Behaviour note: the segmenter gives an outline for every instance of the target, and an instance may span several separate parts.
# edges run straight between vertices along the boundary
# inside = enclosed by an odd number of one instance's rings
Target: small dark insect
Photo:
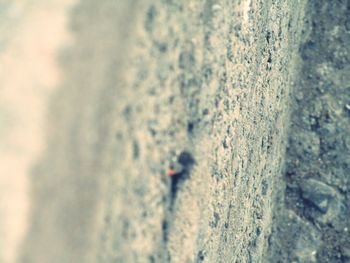
[[[191,168],[188,166],[192,166],[195,162],[195,161],[191,153],[185,151],[181,153],[178,158],[178,162],[182,165],[187,168]]]
[[[172,163],[171,164],[169,170],[168,168],[167,175],[170,176],[174,176],[188,172],[189,170],[195,162],[194,158],[192,156],[189,152],[183,151],[185,152],[181,152],[176,161]]]
[[[189,175],[190,170],[195,163],[195,161],[191,153],[187,152],[188,151],[183,151],[178,156],[176,161],[171,164],[169,170],[168,168],[167,174],[171,179],[171,192],[172,200],[176,198],[176,193],[180,184],[186,179],[190,176]]]

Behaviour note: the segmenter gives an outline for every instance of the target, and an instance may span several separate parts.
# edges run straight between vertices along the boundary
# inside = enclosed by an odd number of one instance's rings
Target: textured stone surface
[[[334,202],[337,198],[337,194],[335,190],[331,187],[319,181],[313,179],[309,179],[301,182],[300,186],[302,193],[302,197],[306,199],[312,203],[314,205],[323,213],[327,213],[328,210],[331,205],[330,203]]]
[[[83,0],[69,12],[72,45],[58,53],[61,70],[59,88],[51,99],[48,117],[49,128],[46,135],[38,132],[37,137],[46,138],[45,152],[33,171],[31,179],[31,218],[28,232],[21,249],[19,263],[133,262],[350,262],[349,208],[350,166],[350,5],[348,0],[311,0],[307,1],[269,0],[147,0],[143,1]],[[24,62],[49,56],[52,65],[56,44],[42,46],[41,34],[35,31],[39,44],[28,43],[16,59]],[[16,15],[6,2],[0,0],[1,37],[0,52],[6,49],[6,41],[15,33],[23,37],[28,30],[12,30],[19,20],[4,21],[4,14]],[[22,85],[29,88],[26,84],[29,68],[2,66],[1,76],[11,80],[12,72],[18,71]],[[33,77],[34,86],[51,79],[43,72]],[[34,0],[26,2],[28,10],[36,4]],[[6,125],[1,125],[0,136],[6,133]],[[0,118],[9,118],[0,107]],[[23,133],[34,133],[22,127]],[[7,225],[0,222],[0,231]],[[2,84],[5,91],[11,86]]]
[[[277,201],[274,218],[274,229],[270,244],[271,260],[285,262],[300,250],[292,244],[288,250],[278,244],[287,236],[295,241],[298,237],[294,232],[286,230],[282,233],[279,229],[289,223],[285,216],[292,209],[301,219],[305,223],[312,224],[321,238],[321,245],[317,248],[316,255],[317,262],[349,262],[348,250],[350,242],[349,227],[350,221],[349,200],[350,166],[349,135],[350,123],[348,107],[350,91],[350,70],[349,66],[350,58],[350,6],[349,1],[309,1],[306,10],[305,22],[300,49],[300,73],[296,79],[294,91],[293,110],[286,161],[285,177],[286,187],[283,187],[283,182],[277,184],[281,189],[278,200],[282,200],[285,195],[285,202]],[[305,247],[313,248],[312,243],[306,243]]]
[[[95,1],[89,0],[77,5],[71,15],[74,45],[61,54],[61,60],[64,78],[61,89],[52,100],[49,140],[46,154],[35,172],[32,218],[31,229],[23,247],[22,262],[236,262],[262,262],[271,228],[273,198],[276,179],[281,172],[288,118],[288,99],[295,66],[294,56],[298,46],[299,33],[302,28],[304,1]],[[173,181],[166,173],[184,150],[193,156],[193,164],[174,191],[171,186]],[[307,149],[312,155],[317,149],[312,145]]]
[[[99,256],[99,262],[250,262],[256,262],[262,259],[270,231],[274,182],[280,171],[284,143],[287,100],[293,69],[292,58],[301,22],[302,4],[282,2],[274,4],[264,1],[257,1],[250,4],[231,1],[213,2],[186,1],[182,3],[168,2],[155,2],[141,5],[134,28],[135,35],[129,46],[122,94],[116,103],[120,113],[115,123],[117,157],[120,161],[109,180],[108,196],[104,209],[104,219]],[[195,165],[177,193],[176,200],[172,200],[169,178],[165,175],[170,163],[184,150],[191,153],[195,161]]]

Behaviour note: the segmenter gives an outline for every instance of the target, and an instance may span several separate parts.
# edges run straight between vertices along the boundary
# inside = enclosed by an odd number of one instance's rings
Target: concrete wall
[[[286,139],[290,88],[295,72],[295,58],[302,26],[305,1],[265,1],[261,0],[225,1],[98,1],[86,0],[77,5],[71,13],[70,24],[74,44],[59,55],[63,73],[61,87],[51,101],[47,150],[32,175],[32,211],[30,230],[24,243],[20,262],[73,262],[262,262],[270,233],[276,180],[280,176]],[[177,173],[173,177],[166,174],[174,167]],[[178,159],[185,154],[186,160]]]

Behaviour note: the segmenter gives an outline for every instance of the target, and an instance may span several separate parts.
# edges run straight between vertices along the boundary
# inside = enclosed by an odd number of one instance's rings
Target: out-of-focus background
[[[57,63],[57,59],[60,49],[70,45],[71,41],[67,24],[69,10],[76,1],[70,0],[47,0],[43,1],[37,0],[0,0],[0,7],[0,263],[7,263],[15,262],[20,246],[28,227],[30,212],[30,174],[43,153],[46,138],[47,114],[50,95],[58,88],[61,72]]]

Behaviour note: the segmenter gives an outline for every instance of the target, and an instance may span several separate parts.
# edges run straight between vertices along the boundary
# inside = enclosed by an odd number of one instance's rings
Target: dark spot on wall
[[[201,262],[204,261],[205,257],[205,255],[203,251],[201,249],[198,253],[197,258],[197,262]]]
[[[307,60],[307,59],[312,57],[314,52],[315,52],[316,48],[316,43],[313,41],[309,41],[307,42],[302,46],[301,51],[302,58],[305,60]]]
[[[126,120],[130,120],[131,118],[131,116],[132,110],[130,105],[126,105],[128,106],[125,106],[122,112],[123,115]]]
[[[168,48],[167,44],[165,43],[155,43],[155,45],[161,53],[163,53],[167,52]]]
[[[257,227],[256,230],[256,235],[259,236],[260,236],[261,232],[261,227]]]
[[[264,178],[262,181],[261,188],[262,194],[264,197],[267,193],[268,188],[268,184],[266,180]]]
[[[269,30],[266,34],[266,39],[267,43],[270,43],[271,36],[271,32]]]
[[[209,224],[212,228],[216,228],[220,219],[220,217],[218,213],[216,212],[213,213],[213,218]]]
[[[272,55],[270,51],[269,54],[267,62],[269,63],[272,63]]]
[[[122,231],[122,236],[127,237],[128,237],[129,229],[129,222],[125,219],[123,219],[122,222],[123,226]]]
[[[195,163],[195,159],[193,158],[192,154],[186,151],[182,151],[184,152],[181,152],[178,158],[178,162],[184,166],[184,167],[188,169],[191,166]]]
[[[251,240],[249,243],[249,247],[253,249],[255,248],[257,244],[257,240],[255,239]],[[251,262],[250,260],[249,262]]]
[[[168,222],[164,219],[162,222],[162,226],[163,240],[165,243],[168,241]]]
[[[150,256],[149,257],[149,262],[151,263],[155,263],[156,261],[154,256],[152,255]]]
[[[188,133],[192,133],[193,132],[194,124],[193,122],[188,122],[187,129]]]
[[[137,141],[133,141],[133,147],[132,145],[133,149],[133,159],[135,160],[139,158],[139,154],[140,150],[139,149],[139,145]]]
[[[212,75],[212,68],[209,66],[205,66],[203,69],[203,75],[206,80],[210,80],[209,79]]]
[[[148,129],[152,137],[155,137],[157,133],[155,130],[156,129],[150,128]]]
[[[195,62],[194,50],[191,48],[192,49],[182,51],[179,56],[178,62],[179,66],[180,69],[191,70]]]
[[[174,102],[175,98],[175,96],[171,96],[168,98],[169,104],[172,104]]]
[[[227,138],[225,138],[222,143],[223,148],[226,149],[230,146],[229,145],[227,141]]]
[[[154,27],[154,22],[156,14],[156,8],[152,5],[148,10],[146,14],[145,24],[144,24],[146,31],[151,32],[153,31]]]

